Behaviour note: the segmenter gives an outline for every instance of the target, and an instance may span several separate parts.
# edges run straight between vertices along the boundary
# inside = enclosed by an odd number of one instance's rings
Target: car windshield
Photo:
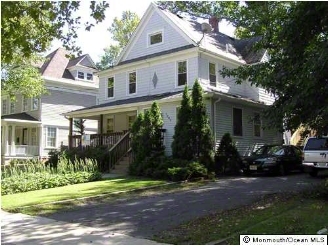
[[[262,146],[253,153],[255,155],[261,155],[272,154],[271,151],[273,151],[278,148],[279,149],[282,147],[280,146]]]
[[[310,138],[307,143],[304,149],[305,150],[328,150],[328,138]]]
[[[280,146],[273,146],[269,148],[267,152],[268,155],[283,155],[284,153],[284,148],[283,148]]]

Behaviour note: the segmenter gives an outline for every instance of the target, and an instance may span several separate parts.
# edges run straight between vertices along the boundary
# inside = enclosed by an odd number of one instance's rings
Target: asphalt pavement
[[[48,216],[48,218],[69,223],[76,223],[88,227],[104,228],[112,232],[127,235],[138,238],[150,238],[157,233],[161,231],[172,227],[184,222],[212,213],[235,208],[252,203],[259,199],[262,195],[283,192],[296,192],[312,188],[325,180],[322,178],[313,178],[306,174],[301,174],[297,173],[282,177],[239,177],[223,178],[215,182],[211,182],[207,185],[190,190],[167,194],[161,194],[152,196],[119,200],[113,203],[107,204],[88,205],[69,211],[56,213]]]

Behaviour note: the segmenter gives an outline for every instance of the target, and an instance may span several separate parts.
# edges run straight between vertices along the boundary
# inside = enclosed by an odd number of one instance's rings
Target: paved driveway
[[[85,226],[105,228],[116,233],[121,233],[136,237],[148,238],[160,231],[166,229],[197,217],[215,212],[234,208],[251,203],[259,198],[262,194],[267,194],[288,191],[299,191],[313,187],[324,180],[321,178],[312,178],[305,174],[294,174],[284,177],[245,177],[225,178],[202,187],[187,191],[170,194],[163,194],[150,197],[145,197],[126,200],[121,200],[115,203],[94,205],[81,207],[73,211],[62,212],[47,216],[56,220],[79,223]]]

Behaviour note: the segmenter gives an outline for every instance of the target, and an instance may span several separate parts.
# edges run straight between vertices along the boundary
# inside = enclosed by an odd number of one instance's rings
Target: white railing
[[[14,150],[10,147],[12,146],[8,146],[10,151],[10,155],[23,156],[37,156],[39,153],[39,146],[25,145],[16,145],[11,147],[15,148]]]

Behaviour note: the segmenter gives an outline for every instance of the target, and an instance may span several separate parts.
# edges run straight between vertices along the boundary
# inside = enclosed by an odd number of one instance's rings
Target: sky
[[[105,11],[106,19],[105,20],[91,28],[91,31],[86,31],[82,26],[78,31],[77,45],[80,46],[83,54],[89,54],[95,63],[100,61],[100,56],[104,53],[103,49],[107,47],[112,43],[111,36],[110,32],[107,30],[111,25],[115,17],[121,18],[122,12],[129,10],[136,13],[141,18],[147,9],[149,5],[152,1],[148,0],[109,0],[109,8]],[[80,11],[76,14],[82,17],[81,23],[89,21],[89,1],[81,1]],[[219,27],[220,31],[228,35],[233,36],[233,29],[225,23],[220,23]],[[54,41],[51,46],[50,51],[54,50],[61,46],[61,43],[58,41]]]

